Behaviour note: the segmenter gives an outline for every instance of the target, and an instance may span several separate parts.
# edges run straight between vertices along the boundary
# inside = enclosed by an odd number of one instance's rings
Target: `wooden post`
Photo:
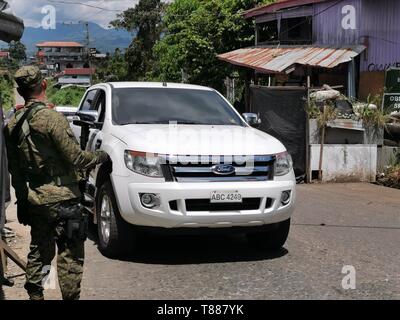
[[[310,133],[309,122],[310,120],[308,112],[306,112],[306,155],[305,153],[306,159],[306,183],[310,183],[311,181],[311,176],[310,157],[310,141],[309,136],[310,138]],[[307,77],[307,103],[309,107],[310,101],[311,79],[309,75]]]
[[[5,272],[7,267],[6,262],[6,258],[4,250],[1,246],[0,249],[0,278],[1,280],[4,276],[4,272]]]
[[[12,260],[15,263],[24,271],[26,271],[26,262],[19,258],[17,254],[1,239],[0,240],[0,253],[2,261],[5,259],[5,255],[6,256]]]
[[[320,152],[319,165],[318,180],[321,181],[322,181],[322,170],[323,156],[324,144],[325,136],[325,132],[326,124],[324,123],[322,127],[321,133]],[[323,113],[325,118],[326,109],[326,105],[324,105]]]

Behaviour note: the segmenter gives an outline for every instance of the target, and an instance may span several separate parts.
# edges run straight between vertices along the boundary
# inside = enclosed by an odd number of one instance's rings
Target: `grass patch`
[[[57,89],[53,87],[51,83],[49,83],[48,88],[46,94],[49,102],[53,103],[57,106],[73,106],[78,107],[81,100],[86,90],[85,88],[75,87],[77,86],[70,87],[63,89]]]

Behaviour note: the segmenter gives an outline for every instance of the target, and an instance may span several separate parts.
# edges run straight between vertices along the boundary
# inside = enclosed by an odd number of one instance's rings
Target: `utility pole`
[[[86,49],[88,62],[89,66],[90,74],[90,85],[94,84],[93,83],[92,65],[90,49],[90,39],[89,22],[87,21],[79,21],[76,23],[70,23],[73,24],[83,24],[85,28],[86,32]],[[67,23],[63,23],[66,25],[67,25]]]
[[[93,83],[92,66],[91,58],[90,45],[90,39],[89,24],[88,22],[84,22],[84,23],[86,30],[86,47],[88,58],[90,77],[90,85],[94,84]]]

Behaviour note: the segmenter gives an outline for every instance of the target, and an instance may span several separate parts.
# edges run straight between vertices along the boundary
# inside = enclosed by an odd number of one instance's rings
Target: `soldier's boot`
[[[35,301],[44,301],[44,297],[43,294],[30,294],[30,300]]]

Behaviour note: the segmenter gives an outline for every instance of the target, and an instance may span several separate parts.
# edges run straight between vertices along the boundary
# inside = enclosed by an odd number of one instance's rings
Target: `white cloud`
[[[42,7],[48,5],[52,5],[56,8],[57,16],[57,23],[68,22],[88,21],[97,23],[106,28],[108,27],[110,21],[114,20],[117,13],[122,11],[137,4],[138,0],[60,0],[63,2],[79,2],[109,10],[103,10],[87,6],[76,4],[69,4],[57,3],[46,0],[35,0],[34,2],[30,0],[6,0],[10,5],[13,12],[18,16],[24,20],[26,26],[38,26],[43,18],[43,14],[41,14]],[[117,11],[108,11],[110,10],[119,10]]]

